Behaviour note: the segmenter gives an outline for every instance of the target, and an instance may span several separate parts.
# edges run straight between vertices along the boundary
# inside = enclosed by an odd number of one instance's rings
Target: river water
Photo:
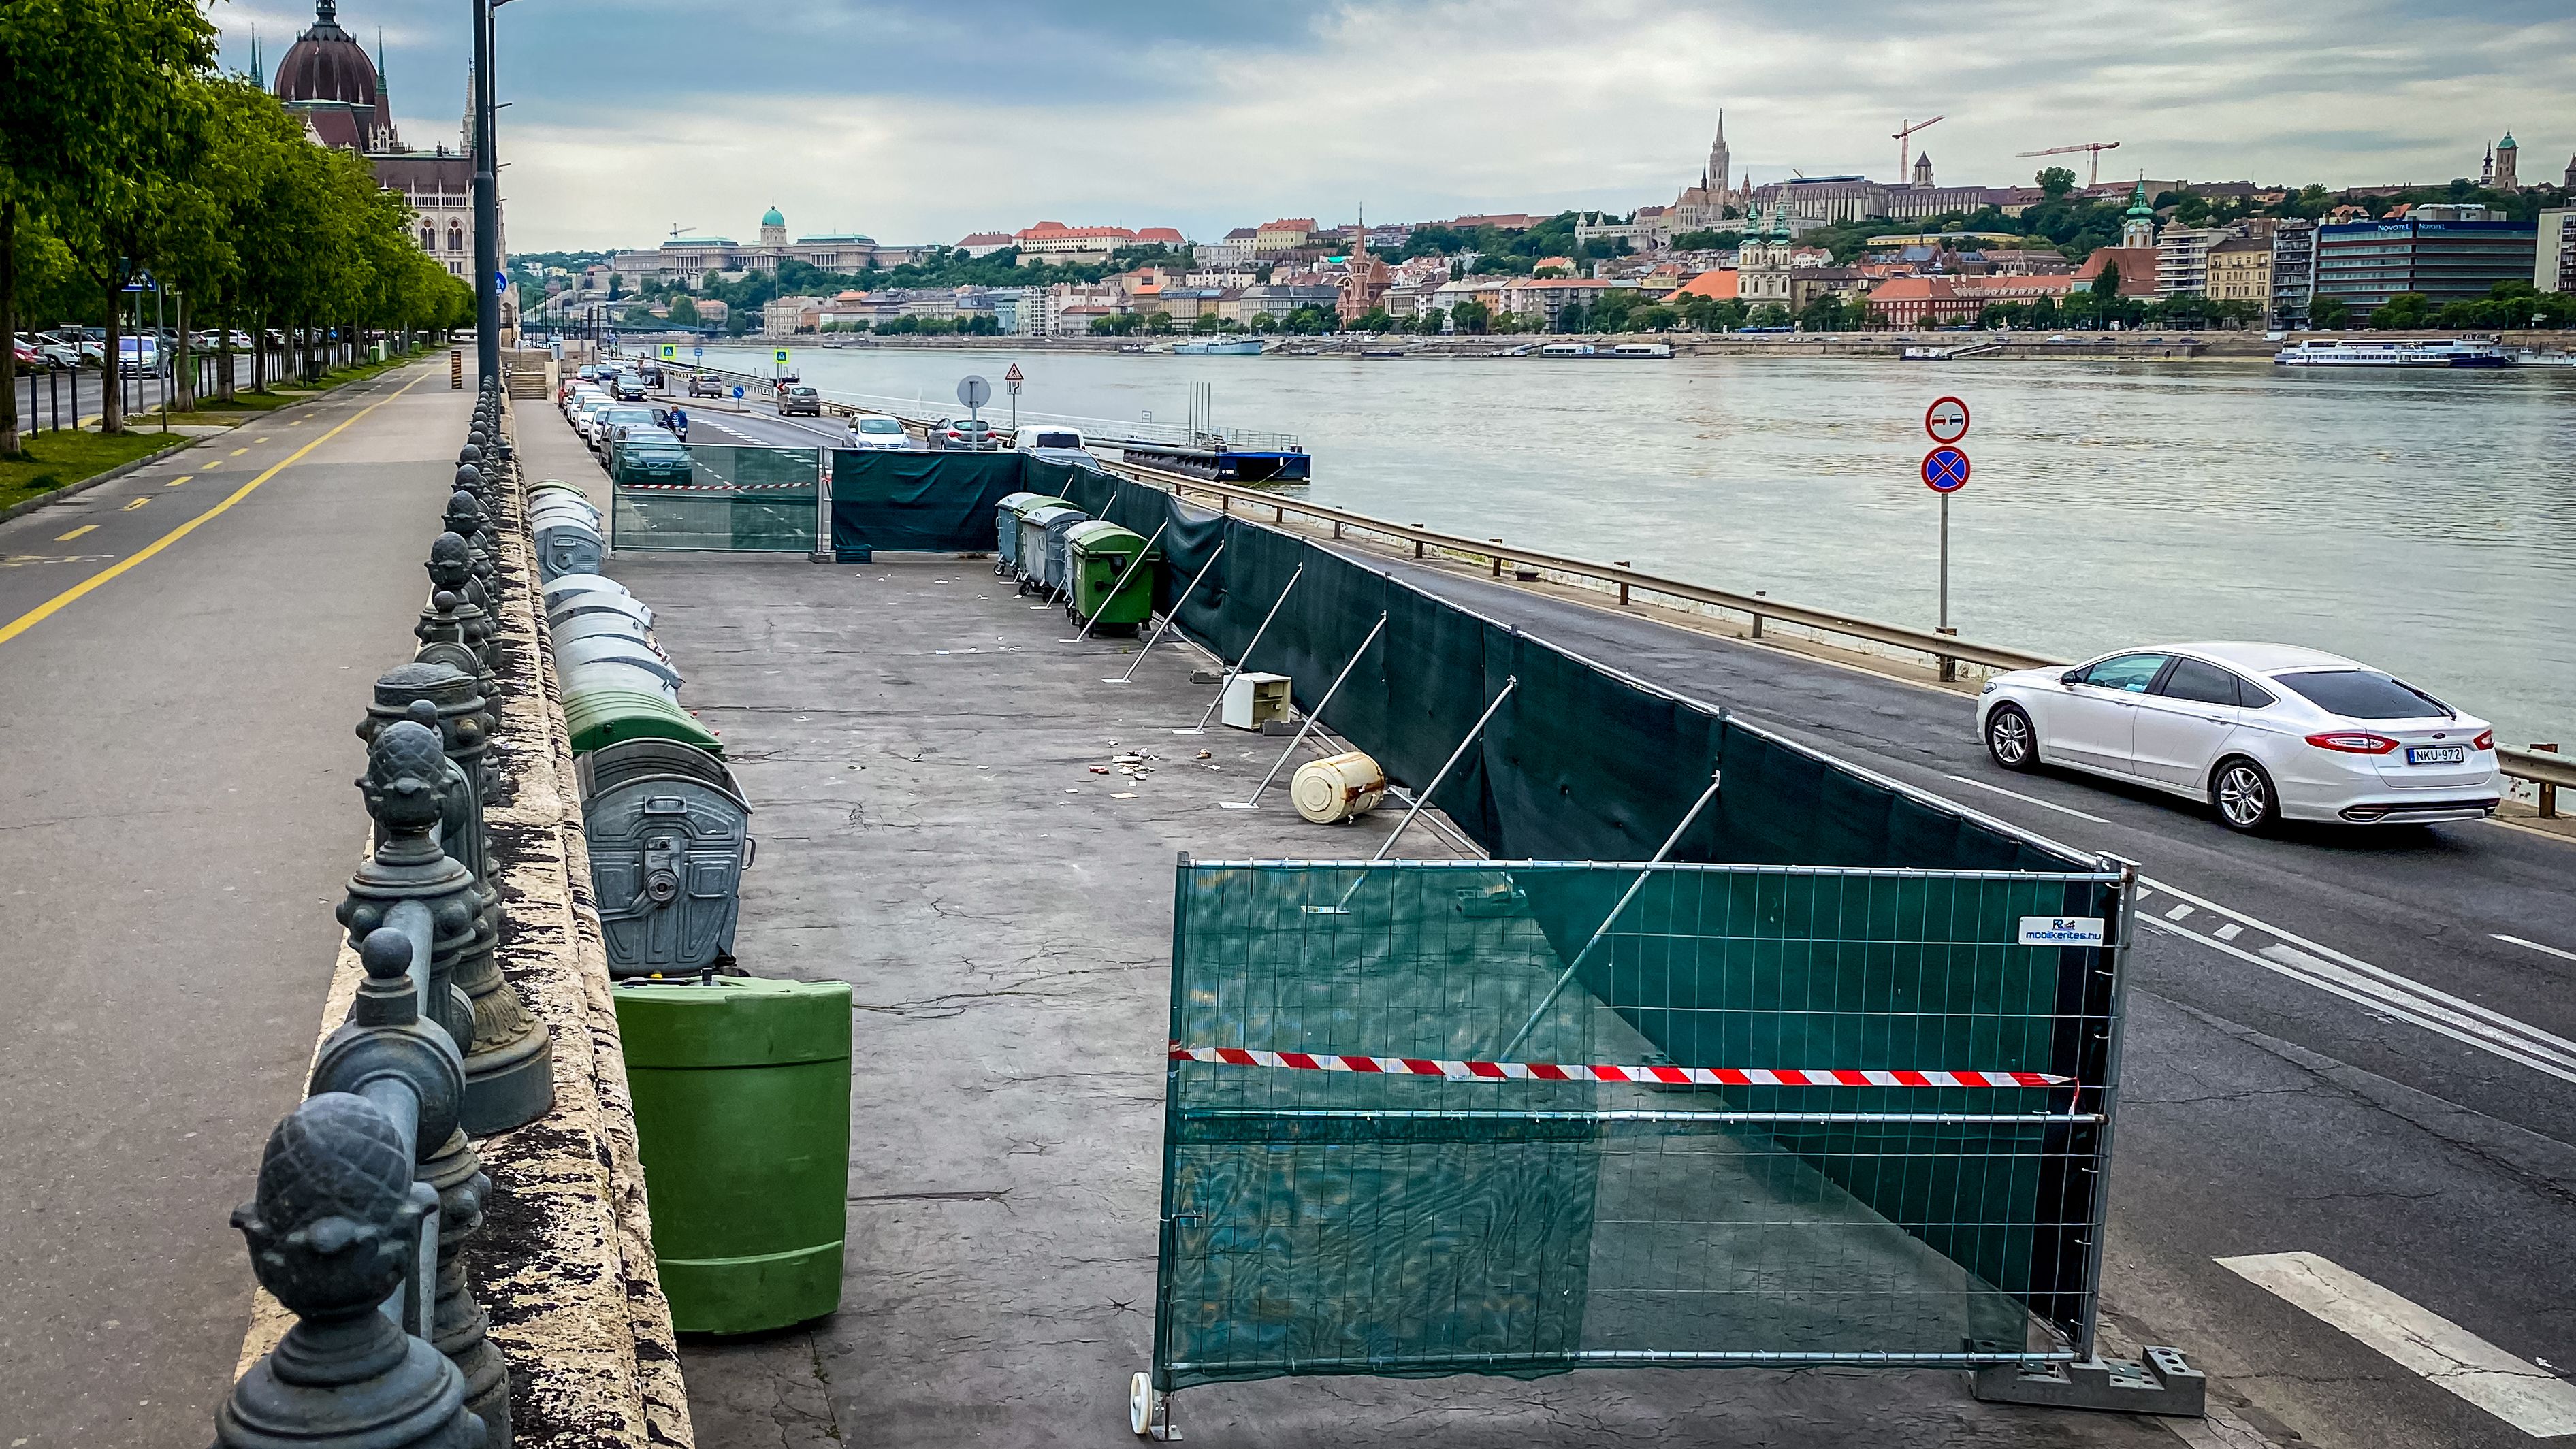
[[[1005,419],[1000,374],[1015,359],[1027,375],[1020,415],[1179,422],[1191,381],[1211,383],[1218,423],[1298,434],[1317,461],[1304,496],[1378,516],[1636,566],[1651,572],[1924,628],[1937,619],[1937,498],[1918,481],[1925,407],[1945,393],[1970,405],[1973,480],[1951,500],[1951,621],[1965,637],[2071,657],[2154,639],[2250,639],[2311,645],[2373,662],[2496,722],[2505,744],[2576,736],[2576,367],[2386,373],[2213,362],[2183,364],[1786,358],[1341,360],[803,348],[794,366],[828,395],[942,409],[967,371],[991,378]],[[766,373],[769,355],[724,349],[709,362]]]

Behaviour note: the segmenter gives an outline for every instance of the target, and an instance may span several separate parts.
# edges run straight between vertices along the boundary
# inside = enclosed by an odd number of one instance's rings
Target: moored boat
[[[2510,366],[2513,361],[2497,343],[2459,339],[2406,339],[2381,342],[2311,339],[2282,348],[2273,359],[2276,365],[2384,368],[2492,368]]]
[[[1175,342],[1170,350],[1177,355],[1260,355],[1264,349],[1263,341],[1256,337],[1235,338],[1198,338]]]

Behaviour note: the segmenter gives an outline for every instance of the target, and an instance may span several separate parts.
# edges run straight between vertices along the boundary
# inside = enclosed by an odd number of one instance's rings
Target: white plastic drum
[[[1346,823],[1373,809],[1383,797],[1387,781],[1377,762],[1363,752],[1351,751],[1306,763],[1294,773],[1290,788],[1291,798],[1301,817],[1312,823]]]

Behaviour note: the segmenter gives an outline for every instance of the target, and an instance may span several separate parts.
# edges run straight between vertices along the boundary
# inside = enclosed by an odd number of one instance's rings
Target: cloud
[[[2566,110],[2558,59],[2576,47],[2576,14],[2536,0],[2360,0],[2325,8],[2230,0],[2069,7],[2051,0],[1810,0],[1792,7],[1746,0],[1275,0],[1271,3],[863,0],[718,10],[664,0],[597,6],[522,0],[501,11],[502,154],[511,243],[521,249],[650,244],[671,226],[742,235],[774,199],[797,232],[856,229],[889,241],[937,241],[1038,220],[1176,225],[1196,237],[1281,214],[1423,220],[1464,212],[1660,203],[1700,169],[1719,105],[1738,166],[1758,177],[1894,172],[1898,120],[1945,117],[1918,137],[1945,182],[2011,183],[2044,164],[2015,152],[2115,139],[2104,173],[2353,184],[2469,175],[2487,141],[2520,124],[2528,175],[2555,174],[2576,136],[2545,129]],[[459,0],[344,0],[340,22],[370,44],[381,24],[406,139],[423,146],[454,137],[467,51]],[[262,0],[218,10],[235,66],[255,22],[271,67],[307,14]]]

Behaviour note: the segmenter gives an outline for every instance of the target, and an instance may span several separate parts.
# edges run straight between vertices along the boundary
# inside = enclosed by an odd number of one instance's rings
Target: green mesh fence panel
[[[2115,974],[2112,949],[2019,946],[2020,917],[2114,912],[2118,878],[1684,865],[1651,870],[1597,946],[1582,948],[1639,872],[1614,865],[1474,862],[1197,864],[1184,859],[1178,875],[1171,1031],[1175,1047],[1410,1060],[1443,1076],[1174,1059],[1167,1074],[1165,1187],[1154,1367],[1158,1388],[1294,1374],[1538,1374],[1617,1364],[1955,1364],[2062,1359],[2086,1319],[2108,1120],[2112,998],[2068,985]],[[1517,1036],[1509,1061],[1561,1066],[2051,1073],[2081,1086],[1746,1086],[1480,1077]]]
[[[705,550],[712,551],[809,552],[815,548],[818,464],[816,450],[701,444],[690,444],[692,476],[688,485],[615,485],[612,500],[612,536],[616,549],[641,551]]]

